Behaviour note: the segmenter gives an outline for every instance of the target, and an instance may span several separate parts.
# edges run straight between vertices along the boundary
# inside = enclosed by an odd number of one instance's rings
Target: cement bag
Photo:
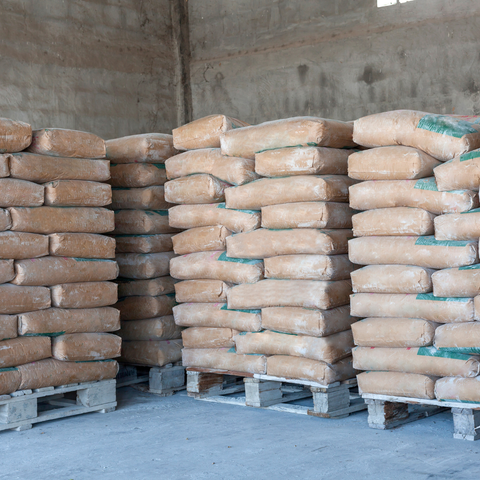
[[[24,206],[29,207],[41,206],[44,202],[44,186],[27,181],[10,178],[0,178],[0,207]]]
[[[170,226],[183,229],[221,225],[225,226],[229,230],[235,233],[250,231],[260,227],[260,211],[246,210],[237,210],[225,208],[225,203],[218,204],[188,205],[181,205],[173,207],[169,210],[169,220]]]
[[[0,260],[0,284],[8,282],[12,280],[15,276],[14,264],[14,260]]]
[[[351,150],[308,146],[304,147],[283,148],[263,151],[255,154],[255,171],[260,175],[264,177],[276,177],[298,175],[347,175],[348,157],[352,152]]]
[[[122,321],[139,320],[165,316],[172,314],[172,309],[176,304],[174,295],[170,294],[165,295],[155,296],[136,296],[126,297],[120,300],[115,306],[120,312],[120,317]]]
[[[110,379],[114,379],[118,372],[118,363],[113,360],[86,362],[68,362],[60,361],[52,358],[38,362],[22,365],[18,368],[21,374],[22,381],[20,385],[19,389],[34,389],[52,386],[57,386]]]
[[[307,280],[342,280],[349,279],[354,267],[346,255],[283,255],[264,259],[265,278],[278,279]]]
[[[169,274],[169,261],[176,256],[173,252],[163,252],[161,253],[142,254],[128,253],[117,254],[116,258],[120,271],[119,275],[124,278],[141,279],[147,279],[165,276]]]
[[[167,180],[165,166],[162,164],[130,163],[128,164],[111,164],[111,178],[109,182],[112,187],[133,188],[139,188],[157,185],[158,186],[164,185]]]
[[[169,363],[174,363],[182,360],[182,344],[181,340],[166,340],[164,341],[126,341],[122,343],[122,348],[121,361],[131,364],[157,366],[163,366]]]
[[[52,157],[44,155],[31,154],[23,152],[11,155],[7,155],[0,157],[8,159],[10,167],[10,177],[31,181],[38,183],[42,183],[60,180],[79,180],[99,182],[104,182],[110,179],[110,163],[106,160],[96,160],[80,158],[68,158]]]
[[[363,237],[349,240],[349,258],[352,263],[363,265],[386,265],[390,264],[413,265],[428,268],[440,269],[475,264],[478,260],[478,247],[477,242],[471,241],[454,242],[450,241],[436,241],[433,236],[410,237],[394,236],[378,237]]]
[[[49,241],[47,236],[23,232],[0,232],[0,258],[9,259],[20,259],[40,257],[48,255],[48,249]]]
[[[357,322],[352,325],[353,336],[356,345],[366,347],[418,347],[432,345],[435,332],[438,324],[427,320],[408,318],[367,318]]]
[[[228,303],[228,309],[253,309],[279,306],[327,309],[348,304],[351,291],[351,285],[349,280],[335,281],[286,280],[274,280],[270,279],[251,284],[246,284],[235,286],[227,293]]]
[[[17,329],[18,317],[15,315],[0,315],[0,341],[15,338],[18,336]]]
[[[226,250],[226,238],[233,233],[220,224],[215,226],[203,227],[198,227],[187,230],[176,235],[172,239],[174,252],[179,255],[197,252]]]
[[[242,354],[286,355],[307,358],[328,363],[334,363],[339,360],[351,355],[351,350],[354,346],[353,342],[353,338],[351,330],[338,333],[325,337],[298,336],[293,334],[286,334],[268,331],[253,333],[243,333],[235,336],[236,352]]]
[[[224,155],[248,158],[255,158],[255,154],[265,150],[287,147],[312,146],[331,147],[335,148],[354,147],[355,145],[352,139],[353,127],[352,123],[307,116],[303,116],[265,122],[261,124],[244,128],[231,130],[220,137],[221,148]]]
[[[114,188],[112,191],[112,208],[115,210],[128,209],[151,210],[166,210],[174,205],[165,201],[164,194],[164,186],[148,186],[150,187],[138,188]]]
[[[459,214],[451,214],[438,216],[435,220],[435,238],[438,240],[477,240],[480,236],[480,208],[479,208]]]
[[[0,395],[6,395],[15,392],[19,388],[21,381],[21,375],[17,368],[7,368],[9,369],[4,369],[0,371]]]
[[[146,254],[151,253],[158,253],[172,251],[173,247],[172,238],[173,234],[155,234],[151,235],[115,235],[116,247],[116,251],[119,253],[142,253]]]
[[[114,280],[118,275],[118,266],[116,261],[100,259],[90,259],[59,257],[48,256],[40,259],[36,259],[20,260],[15,262],[16,278],[11,282],[17,285],[55,285],[65,283],[94,282]]]
[[[432,291],[432,276],[434,270],[421,267],[406,265],[370,265],[351,272],[352,289],[354,293],[389,293],[393,294],[406,293],[427,293]]]
[[[446,377],[438,380],[435,385],[435,396],[437,400],[465,402],[469,402],[476,403],[480,402],[480,377],[471,378],[451,377]],[[460,409],[463,406],[459,405]]]
[[[199,252],[172,258],[170,262],[170,275],[175,278],[181,280],[198,280],[202,279],[213,280],[220,280],[237,284],[246,283],[253,283],[257,282],[263,278],[263,262],[259,260],[236,259],[227,256],[226,252]]]
[[[237,258],[254,258],[261,259],[281,255],[309,254],[318,255],[326,255],[345,254],[348,250],[348,241],[352,236],[352,231],[348,229],[325,230],[315,229],[293,229],[273,230],[261,228],[257,230],[228,237],[226,240],[228,257]]]
[[[470,190],[460,190],[445,192],[438,192],[434,177],[416,180],[371,181],[358,183],[350,188],[350,207],[359,210],[369,210],[381,208],[402,207],[412,207],[421,208],[435,214],[440,215],[446,213],[459,213],[468,211],[479,206],[478,194]]]
[[[52,357],[58,360],[65,361],[86,361],[103,360],[118,357],[120,356],[121,346],[122,341],[119,336],[107,333],[77,333],[73,334],[66,334],[52,338]]]
[[[40,335],[49,334],[53,336],[66,333],[112,332],[120,329],[120,313],[117,309],[109,307],[104,307],[100,308],[80,309],[68,309],[50,308],[33,312],[24,313],[18,315],[18,331],[20,335]]]
[[[108,306],[114,304],[118,301],[117,286],[114,282],[87,282],[85,283],[73,283],[57,285],[50,288],[52,299],[52,306],[62,308],[92,308]]]
[[[11,226],[11,219],[9,211],[4,209],[0,209],[0,231],[10,230]]]
[[[142,320],[123,322],[121,330],[117,333],[123,340],[130,341],[153,341],[177,339],[181,338],[181,328],[175,325],[173,316],[170,315],[161,317]]]
[[[106,158],[117,164],[130,163],[164,163],[166,159],[174,155],[176,151],[173,146],[173,136],[168,134],[155,133],[132,135],[105,141],[106,151]]]
[[[410,398],[435,399],[434,389],[435,383],[438,378],[426,375],[408,373],[394,372],[361,372],[357,378],[360,393],[406,397]]]
[[[227,208],[238,209],[252,209],[256,210],[269,205],[304,202],[326,201],[337,202],[348,202],[348,190],[356,181],[340,175],[325,176],[307,175],[289,177],[260,179],[238,187],[229,188],[225,192],[226,204]]]
[[[436,330],[434,343],[435,347],[444,351],[478,355],[480,352],[480,322],[466,322],[468,323],[456,324],[449,324],[443,325]]]
[[[227,291],[231,288],[232,284],[217,280],[190,280],[176,283],[175,286],[175,291],[176,301],[179,303],[185,303],[189,302],[198,303],[210,303],[225,302],[227,298]]]
[[[20,152],[29,146],[32,140],[32,127],[28,124],[24,122],[12,120],[7,118],[0,118],[0,152],[4,153],[7,152]]]
[[[115,239],[111,237],[100,235],[84,233],[57,233],[49,235],[49,248],[51,256],[59,256],[83,258],[93,258],[110,259],[115,257]]]
[[[230,157],[222,155],[220,149],[212,148],[187,151],[175,156],[167,160],[165,164],[167,177],[170,180],[195,174],[209,174],[229,184],[236,185],[242,185],[260,177],[255,172],[255,160],[235,157]]]
[[[473,377],[477,376],[480,372],[480,363],[478,359],[467,355],[455,354],[450,354],[446,352],[442,352],[432,347],[406,348],[385,348],[357,347],[353,349],[354,368],[361,370],[385,371],[411,373],[438,376],[450,376]]]
[[[267,358],[267,374],[273,376],[285,378],[290,378],[316,382],[322,385],[327,385],[355,377],[356,372],[352,364],[352,357],[345,358],[334,364],[330,365],[324,362],[310,359],[290,356],[275,355]]]
[[[458,155],[480,147],[480,126],[468,118],[433,114],[410,110],[397,110],[367,116],[355,121],[353,137],[355,142],[366,147],[374,147],[392,145],[403,145],[417,148],[442,161],[448,160]]]
[[[233,337],[239,333],[238,331],[230,328],[219,328],[197,327],[192,327],[182,331],[182,339],[184,348],[227,348],[234,347],[235,343]]]
[[[325,202],[304,202],[300,203],[291,203],[261,207],[261,213],[262,227],[273,229],[298,228],[338,228],[340,229],[352,227],[352,216],[354,212],[347,203]]]
[[[245,122],[223,115],[216,114],[207,116],[196,120],[172,130],[174,147],[179,150],[188,150],[204,148],[220,148],[220,135],[229,130],[250,125]]]
[[[14,314],[44,309],[51,307],[50,291],[48,288],[42,287],[29,287],[17,286],[9,284],[0,285],[0,314]]]
[[[352,216],[353,232],[354,236],[358,237],[363,236],[385,236],[408,235],[417,235],[421,236],[434,234],[434,221],[435,215],[420,208],[402,207],[396,207],[394,208],[383,208],[365,211]]]
[[[435,296],[442,297],[475,297],[480,294],[480,265],[478,264],[464,267],[447,269],[436,272],[432,275],[433,292]]]
[[[178,230],[177,229],[170,227],[168,221],[168,210],[147,211],[137,210],[120,210],[115,212],[115,227],[114,234],[128,234],[132,235],[155,234],[161,234],[175,232]]]
[[[433,176],[433,169],[441,163],[431,156],[420,150],[405,146],[386,146],[353,153],[348,159],[348,173],[349,177],[359,180],[405,180],[425,178]]]
[[[108,205],[112,203],[112,191],[110,185],[102,183],[76,180],[63,180],[52,182],[45,184],[45,205],[66,206],[81,206],[100,207]]]
[[[79,233],[96,233],[101,234],[111,232],[114,228],[114,213],[104,208],[94,207],[52,207],[46,206],[37,208],[9,208],[12,221],[12,231],[19,231],[49,234],[58,232]]]
[[[0,368],[6,368],[20,365],[31,362],[34,362],[51,356],[51,341],[49,337],[19,337],[13,339],[2,341],[0,344],[1,351],[0,360]]]
[[[5,177],[10,177],[9,158],[12,156],[9,154],[0,154],[0,177],[4,178]]]
[[[106,152],[105,144],[104,140],[94,134],[81,131],[57,128],[49,128],[47,129],[33,130],[32,135],[32,141],[30,145],[26,150],[32,153],[61,157],[90,158],[105,158]]]
[[[217,349],[184,349],[182,352],[182,362],[183,366],[188,367],[207,368],[230,371],[231,372],[243,372],[257,374],[266,374],[266,357],[262,355],[244,355],[236,354],[233,348],[219,348]]]
[[[122,279],[118,284],[118,293],[120,298],[128,296],[144,295],[155,296],[166,294],[171,294],[175,292],[175,286],[176,280],[169,276],[162,276],[164,277],[142,280],[135,280],[129,281]]]
[[[461,155],[439,166],[434,169],[434,174],[437,185],[439,191],[444,191],[464,189],[478,191],[480,183],[480,150],[477,150]]]
[[[187,327],[227,328],[239,331],[257,331],[261,330],[261,316],[259,310],[229,310],[226,303],[186,303],[174,307],[173,311],[176,325]]]
[[[322,337],[334,334],[342,331],[349,330],[352,323],[356,322],[357,318],[351,316],[349,306],[347,305],[327,310],[323,310],[295,307],[275,307],[263,308],[261,311],[261,325],[263,329],[278,331],[279,332],[318,337]]]
[[[204,174],[197,174],[186,177],[179,178],[165,183],[165,198],[168,202],[178,204],[203,204],[221,202],[225,200],[225,189],[232,186],[210,175]]]
[[[400,317],[424,319],[440,323],[467,322],[476,320],[473,298],[457,298],[435,297],[431,293],[413,294],[392,294],[360,293],[351,295],[351,315],[358,317],[391,317],[396,318]]]

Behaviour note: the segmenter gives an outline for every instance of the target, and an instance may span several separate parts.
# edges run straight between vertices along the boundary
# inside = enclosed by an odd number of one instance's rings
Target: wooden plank
[[[323,388],[330,388],[335,387],[340,385],[340,382],[336,382],[329,385],[325,385],[315,382],[304,380],[273,376],[260,374],[254,374],[252,378],[269,381],[275,381],[285,383],[290,383],[308,386]]]
[[[229,375],[236,376],[253,378],[254,374],[249,373],[245,372],[241,372],[225,370],[213,369],[208,368],[192,367],[187,367],[185,371],[189,372],[210,373],[222,375]]]

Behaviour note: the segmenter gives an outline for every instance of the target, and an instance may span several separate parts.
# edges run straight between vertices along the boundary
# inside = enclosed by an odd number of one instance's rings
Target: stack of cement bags
[[[117,301],[117,284],[108,281],[116,278],[118,270],[114,257],[115,240],[103,235],[114,228],[113,213],[103,207],[111,203],[111,187],[104,183],[110,177],[108,161],[99,159],[106,157],[104,141],[89,133],[58,129],[45,129],[32,132],[29,125],[2,119],[0,123],[0,149],[4,154],[0,155],[0,218],[0,281],[0,395],[20,389],[32,389],[115,377],[118,367],[116,362],[109,359],[119,356],[121,341],[118,336],[106,333],[120,329],[118,310],[108,307]],[[27,147],[27,152],[17,153]]]
[[[165,160],[175,154],[171,135],[152,133],[130,136],[106,141],[106,156],[111,162],[111,184],[113,188],[113,199],[112,206],[115,211],[116,260],[119,266],[119,301],[115,306],[120,310],[121,328],[119,334],[123,340],[121,362],[142,365],[160,366],[181,360],[181,335],[173,320],[172,308],[175,304],[174,295],[174,281],[169,275],[169,261],[173,258],[172,233],[176,231],[168,225],[168,209],[170,205],[164,198],[164,184],[166,180]]]
[[[352,217],[355,238],[348,243],[351,262],[364,266],[352,273],[353,294],[351,301],[352,315],[365,318],[352,326],[356,347],[353,352],[355,368],[368,371],[358,375],[360,389],[365,393],[443,400],[480,401],[479,361],[480,331],[479,275],[478,240],[480,236],[478,198],[480,151],[469,151],[480,146],[480,126],[463,118],[408,111],[399,111],[369,116],[354,122],[354,140],[362,146],[375,148],[353,154],[349,160],[349,174],[352,178],[366,181],[350,187],[350,207],[364,211]]]

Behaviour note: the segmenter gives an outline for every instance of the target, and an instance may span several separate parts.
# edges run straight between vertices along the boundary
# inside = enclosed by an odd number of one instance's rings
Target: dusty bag
[[[410,207],[421,208],[434,214],[440,215],[446,213],[459,213],[468,211],[479,206],[478,193],[468,190],[460,190],[445,192],[439,192],[433,177],[423,179],[413,180],[371,181],[359,183],[350,187],[350,207],[359,210],[368,210],[381,208],[402,207]]]
[[[264,259],[265,278],[278,279],[307,280],[342,280],[349,279],[354,266],[348,259],[348,255],[282,255]]]
[[[220,280],[237,284],[244,283],[254,283],[263,278],[263,262],[260,260],[253,260],[239,259],[228,257],[226,252],[199,252],[172,258],[170,262],[170,275],[175,278],[182,280]]]
[[[480,294],[480,264],[476,264],[463,267],[455,268],[451,268],[435,272],[432,276],[433,292],[436,297],[475,297]]]
[[[175,296],[178,303],[188,302],[199,303],[210,303],[225,302],[227,298],[227,291],[231,288],[232,284],[230,283],[226,283],[220,280],[190,280],[186,281],[182,281],[175,284]]]
[[[220,328],[198,327],[191,327],[182,331],[182,339],[184,348],[227,348],[234,347],[235,343],[233,337],[239,333],[238,331],[230,328]]]
[[[21,365],[26,363],[33,362],[46,358],[51,357],[51,341],[49,337],[18,337],[13,339],[2,341],[0,344],[1,351],[0,360],[0,368],[6,368]]]
[[[291,203],[261,207],[261,219],[263,228],[277,229],[294,228],[338,228],[340,229],[352,227],[352,216],[354,212],[347,203],[325,202],[305,202],[301,203]]]
[[[255,154],[255,171],[260,175],[266,177],[276,177],[298,175],[347,175],[348,157],[354,151],[350,150],[320,147],[308,147],[303,147],[283,148],[263,151]]]
[[[120,271],[119,275],[124,278],[141,279],[147,279],[165,276],[169,274],[169,261],[176,256],[173,252],[163,252],[161,253],[142,254],[132,253],[127,253],[117,254],[116,258]]]
[[[12,231],[19,231],[49,234],[58,232],[79,233],[97,233],[99,234],[111,232],[114,228],[114,213],[104,208],[96,207],[53,207],[46,206],[35,208],[9,208],[12,221]]]
[[[44,201],[44,186],[23,180],[11,178],[0,178],[0,207],[8,207],[17,206],[34,207],[43,205]]]
[[[229,188],[225,191],[226,207],[234,209],[259,209],[264,206],[290,203],[324,201],[339,202],[348,202],[348,190],[356,181],[345,176],[339,175],[325,176],[307,175],[289,177],[260,179],[238,187]]]
[[[21,381],[21,375],[18,369],[11,367],[13,368],[4,369],[0,370],[0,395],[6,395],[17,391],[20,385]]]
[[[362,393],[426,399],[435,399],[434,389],[437,377],[410,373],[394,372],[369,372],[361,372],[357,377],[359,390]]]
[[[327,310],[323,310],[295,307],[275,307],[263,308],[261,311],[261,327],[265,329],[288,333],[318,337],[322,337],[330,335],[350,329],[351,324],[357,321],[357,318],[351,316],[349,306],[347,305]]]
[[[62,308],[94,308],[107,306],[115,304],[118,300],[117,289],[117,285],[112,282],[88,282],[84,283],[71,283],[51,286],[52,306]]]
[[[161,317],[142,320],[123,322],[121,330],[117,333],[123,340],[130,341],[154,341],[180,339],[181,337],[181,328],[175,325],[173,316],[170,315]]]
[[[118,293],[120,298],[128,296],[144,295],[155,296],[166,294],[171,294],[175,292],[175,286],[176,280],[169,276],[165,276],[157,278],[142,280],[127,281],[122,279],[118,284]]]
[[[48,249],[49,241],[47,236],[23,232],[0,232],[0,258],[7,259],[20,259],[40,257],[48,255]]]
[[[185,177],[178,178],[170,181],[165,184],[165,198],[168,202],[178,204],[205,204],[225,201],[225,190],[231,185],[220,180],[208,174],[196,174]]]
[[[165,294],[167,295],[153,296],[132,296],[121,299],[115,306],[120,312],[120,317],[122,321],[139,320],[172,315],[172,309],[176,304],[174,294]]]
[[[267,374],[273,376],[285,378],[291,378],[309,381],[318,383],[322,385],[327,385],[355,377],[356,372],[352,364],[352,356],[347,357],[332,365],[325,362],[304,358],[289,356],[275,355],[267,358]]]
[[[9,282],[10,281],[15,277],[14,262],[14,260],[0,260],[0,284]]]
[[[164,186],[148,186],[150,187],[138,188],[113,188],[112,193],[112,207],[114,210],[129,209],[152,210],[166,210],[174,205],[165,201],[164,194]]]
[[[5,177],[9,177],[10,175],[9,160],[11,156],[11,154],[0,154],[0,177],[4,178]]]
[[[435,331],[439,324],[425,320],[412,318],[367,318],[352,324],[353,337],[356,345],[366,347],[418,347],[432,345]]]
[[[37,335],[48,334],[55,335],[69,333],[108,332],[116,331],[120,329],[120,313],[117,309],[109,307],[102,308],[80,309],[68,309],[50,308],[33,312],[23,313],[18,315],[18,331],[20,335]]]
[[[122,343],[122,352],[120,360],[126,363],[140,365],[163,366],[169,363],[174,363],[180,361],[182,357],[182,344],[181,340],[167,340],[163,341],[126,341]]]
[[[437,185],[439,191],[445,191],[463,189],[467,189],[475,191],[479,191],[480,179],[480,150],[477,150],[461,155],[439,166],[434,169],[434,174]]]
[[[474,302],[472,298],[457,298],[435,297],[431,293],[413,294],[388,294],[366,293],[351,294],[351,315],[358,317],[390,317],[397,318],[401,317],[422,319],[442,323],[467,322],[475,320]]]
[[[395,207],[393,208],[383,208],[365,211],[352,216],[353,232],[354,236],[358,237],[363,236],[386,236],[409,235],[417,235],[421,236],[434,234],[434,221],[435,215],[420,208],[402,207]]]
[[[79,180],[101,182],[106,181],[110,179],[110,163],[106,160],[96,160],[80,158],[69,158],[53,157],[22,152],[10,155],[5,155],[0,157],[8,159],[10,168],[10,177],[31,181],[38,183],[42,183],[60,180]]]
[[[184,303],[173,308],[173,312],[176,324],[180,326],[189,327],[229,328],[241,331],[259,331],[261,328],[261,319],[260,310],[229,310],[226,303]],[[203,348],[211,348],[209,347],[200,347]]]
[[[435,270],[409,265],[370,265],[351,272],[352,289],[354,293],[427,293],[432,291],[432,275]]]
[[[132,135],[105,141],[106,151],[106,158],[117,164],[130,163],[163,163],[168,158],[175,155],[176,151],[173,146],[173,136],[168,134],[156,133],[147,133],[143,134]]]
[[[83,361],[104,360],[120,356],[121,346],[121,339],[119,336],[107,333],[75,333],[73,334],[66,334],[52,338],[52,357],[58,360],[67,361]]]
[[[16,278],[11,282],[17,285],[54,285],[66,283],[93,282],[114,280],[118,275],[118,266],[116,261],[101,259],[90,259],[59,257],[48,256],[37,259],[20,260],[15,262]]]
[[[121,253],[158,253],[172,251],[173,249],[173,245],[172,240],[173,234],[155,234],[151,235],[115,235],[116,247],[116,252]]]
[[[348,304],[351,291],[351,285],[349,280],[335,281],[286,280],[274,280],[270,279],[251,284],[246,284],[235,286],[227,292],[228,308],[233,309],[253,309],[280,306],[327,309]]]
[[[425,178],[433,176],[433,169],[441,163],[431,156],[422,151],[415,148],[404,146],[386,146],[353,153],[348,159],[348,173],[349,177],[359,180],[404,180]]]
[[[15,338],[18,336],[17,327],[18,321],[18,317],[15,315],[0,315],[0,341]]]
[[[5,209],[0,209],[0,231],[10,230],[11,226],[11,219],[9,211]]]
[[[44,309],[51,307],[50,289],[43,287],[28,287],[5,284],[0,286],[0,314],[14,314]]]
[[[175,232],[178,230],[169,226],[168,217],[168,210],[150,210],[146,211],[138,210],[120,210],[115,212],[114,223],[115,221],[115,227],[114,234],[140,235],[147,234],[161,234]]]
[[[20,152],[29,146],[32,140],[32,127],[27,123],[6,118],[0,118],[0,152],[4,153],[7,152]]]
[[[435,385],[435,396],[437,400],[440,400],[477,403],[480,402],[480,377],[471,378],[451,377],[439,378]],[[463,408],[460,404],[458,408]]]
[[[349,258],[352,263],[362,265],[386,265],[390,264],[413,265],[428,268],[440,269],[470,265],[478,262],[478,247],[477,242],[471,241],[436,241],[433,236],[408,237],[396,236],[380,236],[376,237],[362,237],[349,240]]]
[[[326,229],[286,229],[280,230],[262,228],[254,231],[238,234],[226,238],[228,256],[235,258],[254,258],[261,259],[281,255],[309,254],[320,255],[327,255],[344,254],[348,252],[348,241],[352,236],[352,231],[348,229],[338,229],[334,230]]]
[[[451,159],[455,156],[480,147],[480,126],[468,117],[460,117],[432,114],[410,110],[397,110],[367,116],[354,121],[354,129],[353,138],[355,142],[366,147],[375,147],[393,145],[403,145],[417,148],[442,161]]]
[[[84,233],[55,233],[49,235],[49,245],[50,255],[55,256],[85,258],[94,258],[107,259],[115,257],[115,239],[108,236]]]
[[[172,239],[173,245],[173,249],[176,254],[181,255],[197,252],[226,250],[226,238],[233,233],[220,224],[215,226],[203,227],[198,227],[187,230],[176,235]]]
[[[222,348],[217,348],[213,349],[184,349],[182,352],[182,366],[189,367],[209,368],[216,369],[225,370],[233,372],[242,372],[262,374],[266,374],[266,357],[262,355],[246,355],[236,354],[234,349]]]
[[[173,130],[173,142],[176,149],[181,150],[187,150],[205,148],[220,148],[220,135],[225,132],[236,128],[248,126],[248,123],[223,115],[216,114],[203,117]]]
[[[353,131],[353,124],[339,121],[307,116],[289,118],[265,122],[261,124],[244,128],[231,130],[220,137],[221,148],[224,155],[248,158],[255,158],[255,154],[265,150],[296,146],[315,146],[339,148],[356,146],[352,139]]]
[[[112,200],[112,191],[110,185],[102,183],[88,181],[74,180],[60,180],[45,184],[45,205],[58,206],[78,206],[101,207],[111,204]]]
[[[436,348],[445,351],[476,355],[480,354],[480,322],[466,322],[468,323],[442,325],[436,330],[434,344]]]
[[[181,205],[173,207],[169,210],[169,218],[170,226],[183,229],[221,225],[225,226],[226,228],[234,233],[246,232],[260,227],[260,211],[227,209],[224,202],[219,204],[187,205]]]
[[[164,185],[167,180],[165,166],[162,164],[130,163],[128,164],[111,164],[110,173],[111,171],[111,178],[109,183],[112,187],[133,188],[139,188],[158,185],[157,186]]]
[[[248,159],[236,157],[230,157],[222,155],[220,149],[212,148],[187,151],[175,156],[167,160],[165,164],[167,177],[170,180],[195,174],[209,174],[229,184],[236,185],[242,185],[260,177],[255,172],[255,161]]]
[[[478,208],[468,212],[464,212],[460,214],[453,214],[441,215],[435,218],[435,238],[438,240],[452,240],[456,241],[467,240],[477,240],[480,236],[480,208]]]

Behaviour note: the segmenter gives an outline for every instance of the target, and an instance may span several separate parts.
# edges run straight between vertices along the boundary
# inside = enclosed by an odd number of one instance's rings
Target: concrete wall
[[[378,9],[375,0],[188,0],[189,12],[191,59],[190,65],[194,119],[213,113],[225,113],[252,123],[298,115],[313,115],[349,120],[371,113],[400,108],[415,109],[439,113],[480,114],[480,2],[476,0],[417,0]]]
[[[106,138],[153,131],[168,132],[177,124],[175,89],[175,50],[172,46],[172,33],[170,0],[1,0],[0,6],[0,115],[26,121],[35,127],[63,127],[90,131]]]

